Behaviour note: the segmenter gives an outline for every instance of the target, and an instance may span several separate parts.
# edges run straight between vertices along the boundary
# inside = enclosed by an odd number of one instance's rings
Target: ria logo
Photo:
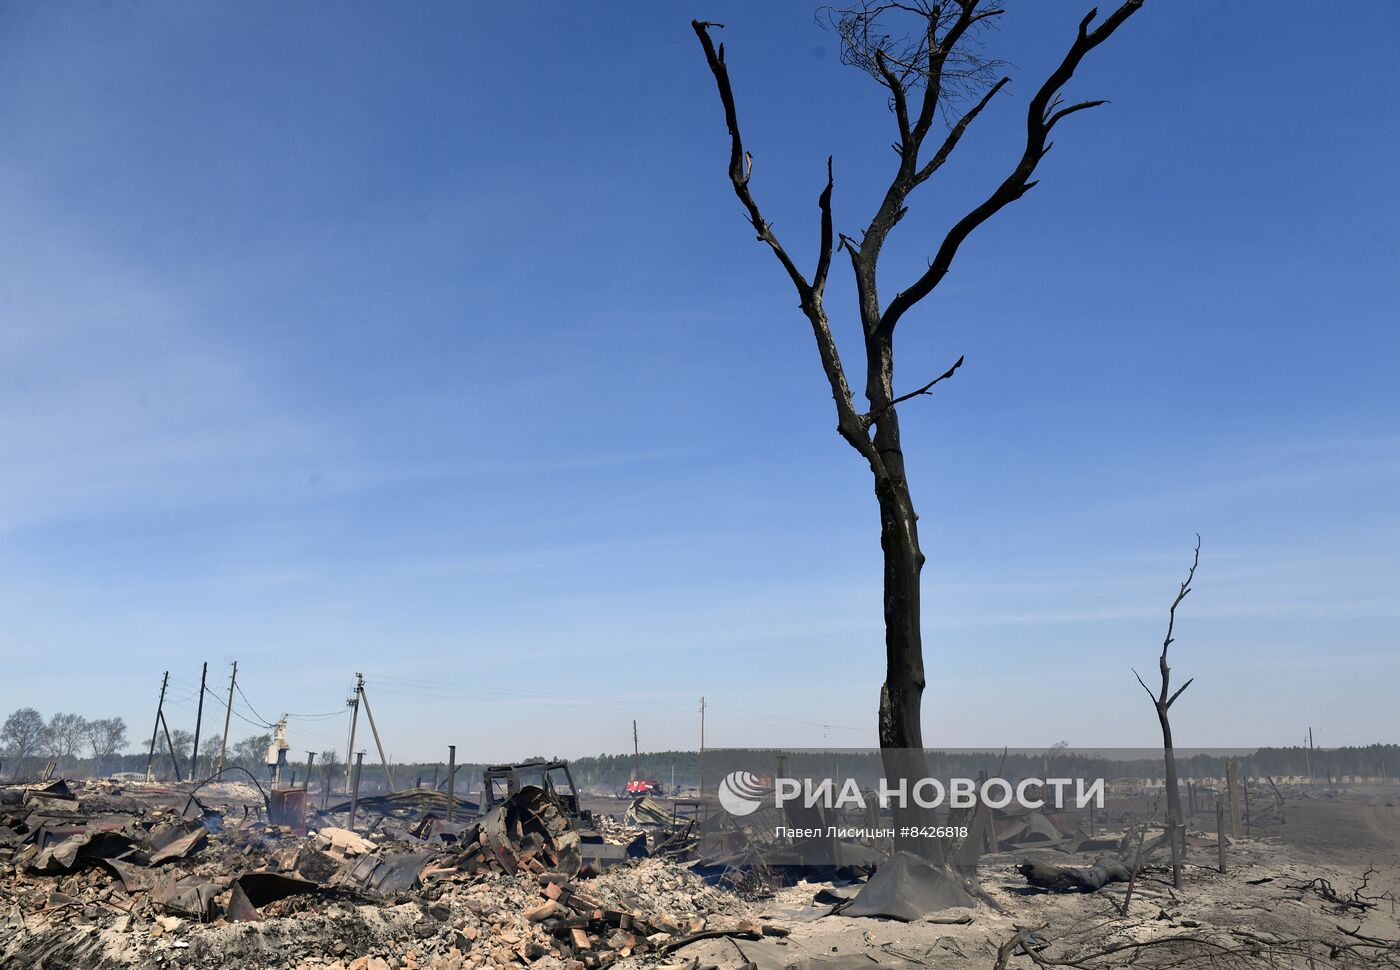
[[[718,786],[718,798],[723,808],[733,816],[747,816],[759,808],[768,789],[757,775],[746,771],[734,771],[723,778]]]

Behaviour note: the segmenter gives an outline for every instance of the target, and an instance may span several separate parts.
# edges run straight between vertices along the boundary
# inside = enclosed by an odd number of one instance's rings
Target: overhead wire
[[[263,722],[263,726],[268,727],[274,727],[273,723],[261,715],[253,706],[244,693],[241,685],[235,682],[235,687],[239,696],[252,714],[257,718]]]
[[[251,719],[244,716],[240,711],[235,708],[229,708],[225,701],[225,699],[216,695],[212,689],[206,687],[206,692],[212,696],[234,716],[260,729],[271,727],[269,724],[256,722]]]

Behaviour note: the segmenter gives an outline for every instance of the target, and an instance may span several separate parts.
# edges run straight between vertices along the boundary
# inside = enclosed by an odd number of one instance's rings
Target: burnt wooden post
[[[1218,851],[1218,868],[1221,874],[1227,872],[1226,849],[1225,814],[1224,801],[1217,799],[1216,805]]]
[[[1250,816],[1248,790],[1248,777],[1246,773],[1246,777],[1242,781],[1243,804],[1245,829],[1246,835],[1250,834]]]
[[[313,772],[313,768],[315,753],[309,751],[304,781],[302,786],[303,790],[309,790],[309,785]]]
[[[1232,837],[1239,837],[1239,809],[1237,791],[1238,778],[1237,773],[1237,764],[1234,759],[1226,762],[1226,793],[1228,798],[1229,824],[1230,833]]]

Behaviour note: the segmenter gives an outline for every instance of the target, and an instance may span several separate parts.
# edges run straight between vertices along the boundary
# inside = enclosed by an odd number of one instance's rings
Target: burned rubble
[[[0,963],[8,967],[75,966],[228,966],[457,967],[529,965],[598,968],[632,955],[665,955],[696,939],[733,934],[756,938],[785,932],[779,926],[748,920],[734,897],[661,860],[639,860],[604,872],[584,858],[574,826],[540,789],[525,787],[476,820],[449,824],[427,814],[412,830],[392,827],[382,815],[366,836],[333,825],[307,828],[270,824],[259,811],[222,813],[189,796],[182,811],[138,802],[113,787],[57,784],[4,791],[0,823],[0,927]]]
[[[626,812],[592,814],[531,784],[515,784],[471,807],[416,788],[316,813],[290,788],[265,793],[248,784],[172,785],[59,782],[0,790],[0,966],[22,968],[287,967],[296,970],[400,970],[511,967],[588,970],[616,965],[673,970],[954,966],[1112,965],[1116,954],[1143,953],[1142,959],[1279,956],[1281,965],[1304,965],[1335,948],[1342,963],[1400,956],[1394,913],[1395,870],[1320,866],[1260,839],[1217,833],[1230,852],[1229,873],[1215,868],[1219,848],[1200,828],[1188,833],[1187,896],[1172,889],[1165,829],[1146,812],[1122,829],[1103,826],[1107,816],[1130,813],[1136,795],[1095,814],[978,809],[962,857],[948,868],[859,840],[799,845],[772,842],[770,808],[737,820],[702,798],[636,798]],[[1344,798],[1282,789],[1268,813],[1297,820],[1269,831],[1339,816],[1367,826],[1395,817],[1393,800]],[[826,864],[788,864],[800,847]]]

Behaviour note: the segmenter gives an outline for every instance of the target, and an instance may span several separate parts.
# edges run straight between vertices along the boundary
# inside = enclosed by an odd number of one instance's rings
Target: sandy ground
[[[1198,965],[1271,966],[1400,965],[1400,949],[1383,953],[1377,947],[1331,954],[1327,944],[1356,944],[1344,931],[1400,941],[1400,792],[1380,790],[1288,802],[1285,823],[1231,844],[1227,874],[1217,872],[1215,846],[1191,849],[1181,889],[1173,889],[1167,869],[1154,866],[1138,881],[1126,918],[1119,910],[1127,891],[1121,883],[1092,894],[1042,892],[1028,887],[1013,865],[1027,857],[1062,864],[1091,864],[1094,856],[1047,852],[987,856],[978,870],[982,885],[1003,909],[949,910],[972,917],[966,925],[828,916],[829,906],[813,905],[813,896],[824,887],[848,894],[852,889],[812,883],[789,888],[755,910],[795,929],[784,941],[712,941],[687,948],[685,954],[722,967],[748,961],[765,970],[796,966],[832,970],[882,965],[993,968],[999,946],[1022,928],[1046,927],[1036,932],[1050,958],[1083,957],[1120,944],[1151,942],[1133,962],[1137,966]],[[1377,898],[1375,908],[1340,907],[1319,893],[1321,878],[1343,899],[1365,881],[1364,895]],[[1119,951],[1085,965],[1124,966],[1132,953]],[[1028,955],[1011,956],[1008,967],[1033,967]],[[1306,953],[1296,941],[1307,938],[1325,941]]]

